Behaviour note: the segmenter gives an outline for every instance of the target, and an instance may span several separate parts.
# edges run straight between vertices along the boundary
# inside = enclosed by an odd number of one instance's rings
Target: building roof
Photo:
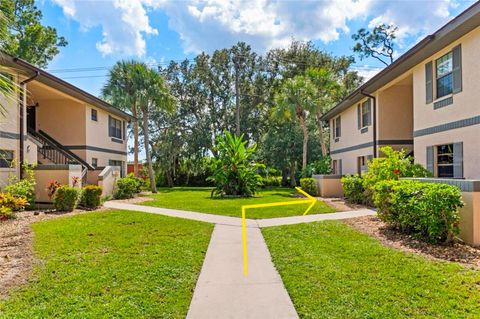
[[[350,94],[343,100],[322,116],[321,120],[329,120],[345,110],[365,97],[364,93],[371,94],[407,71],[454,41],[471,31],[480,26],[480,1],[477,1],[471,6],[434,33],[427,36],[410,49],[391,64],[385,68]]]
[[[34,80],[56,89],[68,95],[72,96],[93,106],[97,107],[127,120],[133,120],[135,118],[129,114],[115,107],[101,99],[67,82],[33,65],[19,58],[14,57],[4,52],[1,52],[1,64],[20,70],[24,71],[27,76],[39,75]]]

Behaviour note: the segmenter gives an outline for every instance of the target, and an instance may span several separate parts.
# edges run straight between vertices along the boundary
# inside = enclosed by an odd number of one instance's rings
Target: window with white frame
[[[122,122],[119,120],[110,116],[109,119],[109,136],[112,137],[120,139],[122,139]]]
[[[451,51],[443,56],[436,60],[436,94],[438,98],[445,96],[453,92],[453,56]]]
[[[339,116],[333,120],[333,138],[336,139],[340,137],[341,135],[341,117]]]
[[[367,126],[371,125],[371,109],[369,99],[361,104],[361,128],[367,127]]]

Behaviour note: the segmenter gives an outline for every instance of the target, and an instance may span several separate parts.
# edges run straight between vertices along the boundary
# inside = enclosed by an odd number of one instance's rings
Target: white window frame
[[[337,135],[337,128],[339,128],[341,133],[341,121],[340,124],[340,126],[337,125],[337,122],[340,118],[340,116],[338,116],[333,119],[333,138],[336,139],[342,136],[341,135],[340,133],[340,136]]]
[[[361,129],[365,128],[371,125],[371,123],[365,124],[364,117],[364,116],[368,114],[369,118],[371,117],[371,108],[370,106],[370,110],[368,110],[369,102],[368,100],[360,104],[360,111]],[[364,107],[369,111],[366,112],[364,112]]]

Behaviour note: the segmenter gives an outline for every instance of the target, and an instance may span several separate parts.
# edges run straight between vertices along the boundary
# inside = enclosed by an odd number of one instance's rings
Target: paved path
[[[241,218],[178,210],[145,206],[109,201],[104,204],[105,207],[124,210],[138,211],[213,223],[215,226],[190,306],[187,318],[195,319],[226,318],[278,319],[289,318],[298,318],[296,311],[279,275],[272,262],[268,249],[261,232],[260,228],[267,227],[312,222],[324,220],[335,220],[376,214],[369,209],[345,212],[255,220],[246,219],[249,272],[248,278],[243,276],[243,258],[241,228]]]

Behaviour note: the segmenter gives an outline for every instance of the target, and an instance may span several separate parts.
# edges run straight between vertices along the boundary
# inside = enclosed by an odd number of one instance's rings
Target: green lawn
[[[37,223],[32,226],[35,234],[34,250],[40,262],[35,268],[29,283],[13,291],[8,299],[0,301],[0,318],[112,318],[181,318],[185,317],[210,238],[213,226],[209,224],[148,214],[123,211],[108,211],[91,213]]]
[[[159,189],[159,193],[151,196],[155,200],[142,203],[143,205],[184,210],[231,216],[237,217],[241,217],[241,206],[246,205],[285,201],[298,200],[300,199],[290,196],[297,191],[287,188],[273,188],[262,190],[254,197],[250,198],[210,198],[211,188],[178,187],[174,188],[167,188]],[[306,209],[309,203],[304,204],[279,207],[260,208],[246,210],[247,218],[258,219],[301,215]],[[335,212],[335,210],[323,202],[319,200],[308,214],[317,214]]]
[[[297,311],[302,318],[480,318],[480,271],[467,270],[458,264],[443,262],[433,262],[422,257],[397,251],[383,246],[376,240],[354,230],[340,222],[331,221],[325,222],[262,229],[274,262],[295,305]]]

